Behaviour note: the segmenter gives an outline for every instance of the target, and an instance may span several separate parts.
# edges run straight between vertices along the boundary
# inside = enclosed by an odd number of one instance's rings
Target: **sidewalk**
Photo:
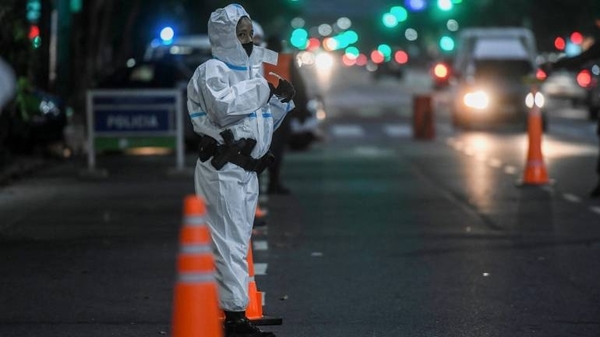
[[[8,184],[12,180],[17,179],[23,176],[33,172],[38,169],[42,168],[48,165],[48,164],[54,160],[49,160],[44,158],[40,156],[30,155],[32,156],[19,156],[9,159],[7,164],[0,167],[0,186]]]

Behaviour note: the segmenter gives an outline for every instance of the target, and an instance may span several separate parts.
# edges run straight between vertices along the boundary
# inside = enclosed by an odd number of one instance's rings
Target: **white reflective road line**
[[[567,193],[564,193],[563,196],[564,199],[571,202],[576,203],[580,203],[582,199],[575,195]]]
[[[384,125],[383,129],[384,133],[390,137],[408,137],[412,136],[412,129],[407,125]]]
[[[495,168],[499,168],[502,167],[502,161],[496,158],[493,158],[488,161],[488,163],[489,165]]]
[[[268,242],[264,240],[258,240],[253,242],[253,249],[259,251],[264,251],[268,250]]]
[[[266,275],[266,273],[268,265],[267,263],[254,263],[254,267],[255,275]]]
[[[590,210],[595,213],[600,215],[600,207],[596,206],[592,206],[591,208],[590,206]]]
[[[363,128],[357,125],[337,125],[332,127],[331,131],[335,136],[344,137],[363,137],[365,134]]]
[[[513,175],[517,173],[517,169],[513,166],[506,166],[504,169],[504,171],[505,173]]]

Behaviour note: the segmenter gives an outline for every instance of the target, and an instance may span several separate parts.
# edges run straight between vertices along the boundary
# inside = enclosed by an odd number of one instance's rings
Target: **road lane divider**
[[[518,169],[514,166],[510,165],[504,165],[500,159],[496,158],[487,159],[485,155],[480,153],[476,153],[472,148],[463,144],[462,142],[451,137],[446,138],[446,144],[457,151],[474,158],[479,161],[483,162],[487,162],[488,165],[494,168],[503,168],[504,173],[511,175],[515,175],[518,173]],[[572,203],[582,203],[583,199],[575,194],[569,193],[563,193],[562,196],[563,199]],[[555,192],[551,179],[549,184],[540,185],[540,188],[552,194]],[[588,209],[594,213],[600,215],[600,206],[592,206]]]
[[[563,196],[564,199],[570,202],[576,203],[580,203],[582,201],[581,198],[575,195],[568,193],[564,193]]]

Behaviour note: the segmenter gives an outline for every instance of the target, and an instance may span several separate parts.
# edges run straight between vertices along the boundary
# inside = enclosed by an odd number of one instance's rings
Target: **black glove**
[[[269,85],[270,91],[269,97],[267,101],[267,102],[270,101],[271,98],[274,94],[276,90],[276,89],[272,83],[270,82],[268,82],[268,87]]]
[[[281,103],[286,103],[292,100],[296,94],[294,86],[288,81],[287,80],[279,79],[278,87],[271,91],[278,97],[281,98]]]

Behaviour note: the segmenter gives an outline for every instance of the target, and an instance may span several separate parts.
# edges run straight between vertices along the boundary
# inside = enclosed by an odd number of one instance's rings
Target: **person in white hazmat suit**
[[[207,223],[210,228],[215,256],[219,304],[225,315],[224,328],[226,337],[241,336],[274,336],[273,333],[261,331],[246,318],[245,311],[248,304],[248,274],[247,255],[250,243],[253,221],[258,200],[259,188],[257,175],[268,165],[270,157],[268,151],[273,133],[285,116],[294,106],[292,99],[296,93],[291,83],[281,79],[276,88],[268,83],[262,73],[262,62],[277,63],[277,53],[253,44],[252,22],[249,15],[242,6],[234,4],[213,11],[208,22],[208,33],[211,43],[213,58],[198,66],[187,86],[188,109],[195,132],[201,136],[198,159],[195,171],[195,192],[206,201],[207,209]]]

